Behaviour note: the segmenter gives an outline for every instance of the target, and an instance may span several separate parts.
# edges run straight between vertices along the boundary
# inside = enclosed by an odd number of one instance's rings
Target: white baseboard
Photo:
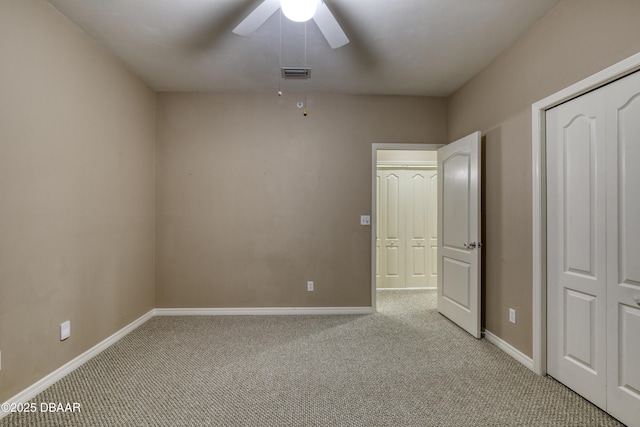
[[[387,291],[396,290],[400,291],[409,290],[437,290],[437,287],[409,287],[405,288],[378,288],[375,290],[382,291]]]
[[[156,316],[206,316],[263,315],[342,315],[365,314],[371,314],[375,311],[370,307],[265,307],[263,308],[156,308],[154,312]]]
[[[533,360],[532,358],[526,355],[505,341],[493,334],[488,330],[484,330],[485,339],[499,348],[531,370],[534,371]]]
[[[5,408],[6,404],[27,402],[62,378],[67,375],[116,342],[147,321],[154,316],[154,309],[150,311],[80,355],[38,381],[26,389],[11,398],[0,406]],[[0,419],[9,414],[0,408]]]

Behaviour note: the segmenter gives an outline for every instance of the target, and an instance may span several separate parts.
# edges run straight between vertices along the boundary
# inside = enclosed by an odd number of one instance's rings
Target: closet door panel
[[[606,144],[605,133],[606,117],[602,93],[596,91],[549,110],[547,114],[547,275],[548,373],[602,408],[606,408],[606,309],[606,191]]]
[[[381,249],[381,241],[380,237],[383,230],[381,226],[381,219],[384,214],[381,210],[381,197],[380,173],[381,172],[377,171],[376,180],[376,262],[376,281],[377,287],[381,287],[380,284],[380,276],[381,278],[380,268],[381,264],[384,264],[383,253],[380,249]]]
[[[438,175],[437,170],[431,170],[428,176],[428,193],[427,198],[428,202],[427,213],[427,231],[428,259],[427,264],[428,272],[427,285],[431,287],[437,287],[437,241],[438,237],[437,230],[437,214],[438,210],[437,205],[438,197],[437,193],[438,189]]]
[[[406,273],[407,287],[423,287],[427,286],[427,229],[428,189],[428,171],[424,170],[409,170],[403,170],[402,179],[403,198],[405,201],[404,209],[406,214],[405,220],[407,246]]]
[[[607,392],[607,411],[629,426],[640,426],[640,196],[640,74],[636,73],[606,87],[608,116],[607,125],[608,158],[607,207],[608,226],[607,263],[607,309],[608,313],[607,330],[608,365]]]
[[[379,272],[377,288],[392,288],[405,287],[405,274],[404,259],[405,255],[404,240],[404,233],[401,203],[401,171],[381,169],[379,173],[379,225],[380,235],[378,264]]]

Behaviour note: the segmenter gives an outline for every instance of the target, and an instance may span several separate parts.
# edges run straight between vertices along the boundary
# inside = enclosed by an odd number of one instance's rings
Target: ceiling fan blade
[[[247,36],[253,33],[277,11],[280,7],[280,0],[265,0],[254,10],[239,24],[233,29],[233,33],[243,36]]]
[[[349,40],[341,27],[327,6],[324,1],[319,1],[318,7],[313,18],[318,27],[333,50],[349,43]]]

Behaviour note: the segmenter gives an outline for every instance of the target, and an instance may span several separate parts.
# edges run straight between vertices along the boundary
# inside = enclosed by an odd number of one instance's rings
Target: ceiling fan
[[[323,0],[265,0],[255,8],[240,24],[233,29],[233,33],[244,36],[247,36],[253,33],[273,15],[277,11],[281,8],[283,13],[288,19],[298,22],[305,22],[312,18],[333,50],[347,44],[349,40],[336,19],[331,12]]]

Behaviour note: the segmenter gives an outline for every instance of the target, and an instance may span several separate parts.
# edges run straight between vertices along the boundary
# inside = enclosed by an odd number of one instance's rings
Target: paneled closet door
[[[376,246],[377,256],[376,275],[378,288],[435,287],[437,283],[437,262],[435,258],[437,251],[437,169],[408,167],[406,168],[379,168],[377,174],[377,231]]]
[[[607,350],[608,373],[607,382],[607,411],[629,426],[640,426],[640,72],[606,86],[607,92],[607,137],[608,147],[607,168],[609,172],[607,178],[607,216],[608,220],[607,235]]]
[[[603,92],[595,91],[547,111],[547,271],[547,323],[548,373],[603,409],[606,408],[606,226],[605,113]]]
[[[434,179],[437,175],[437,169],[406,169],[401,172],[403,209],[405,213],[406,247],[406,287],[425,287],[437,285],[437,276],[435,270],[437,264],[432,257],[434,241],[436,239],[435,247],[437,252],[437,231],[435,234],[433,229],[437,230],[437,217],[433,214],[437,212],[437,187],[432,186]]]
[[[636,73],[604,87],[547,111],[547,338],[548,373],[567,385],[629,426],[640,427],[640,74]]]
[[[438,240],[438,205],[438,170],[432,170],[428,177],[428,182],[427,231],[427,242],[428,246],[427,261],[428,270],[427,287],[437,287],[438,264],[437,260]]]
[[[398,288],[405,287],[405,236],[403,214],[401,207],[401,171],[380,169],[378,173],[378,217],[377,268],[378,272],[377,283],[377,288]]]

